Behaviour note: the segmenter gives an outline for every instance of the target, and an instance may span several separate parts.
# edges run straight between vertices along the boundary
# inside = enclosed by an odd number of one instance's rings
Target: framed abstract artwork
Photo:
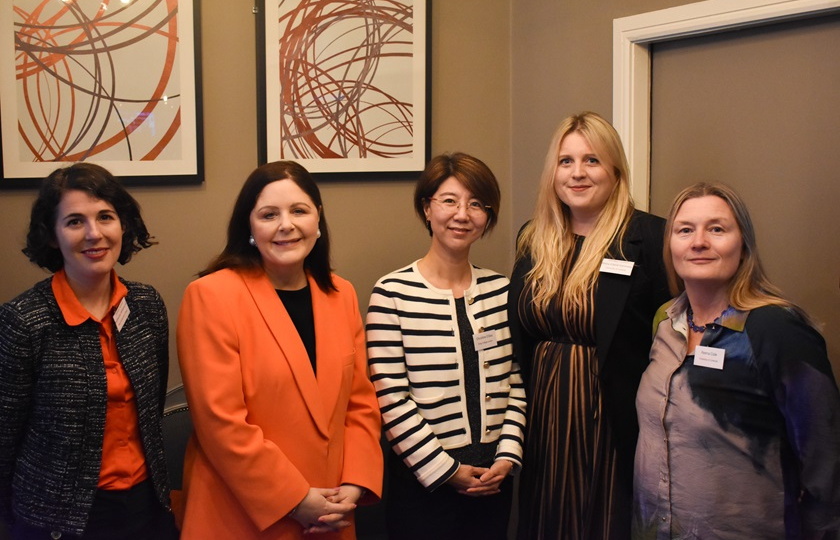
[[[261,163],[280,160],[295,160],[313,173],[329,173],[326,178],[351,179],[399,178],[422,171],[429,156],[430,148],[429,64],[428,43],[430,1],[426,0],[260,0],[257,6],[262,17],[258,23],[258,89],[259,159]]]
[[[194,184],[203,182],[203,165],[199,49],[199,0],[3,0],[0,4],[0,130],[2,174],[0,188],[33,187],[58,166],[87,160],[101,165],[130,185]]]

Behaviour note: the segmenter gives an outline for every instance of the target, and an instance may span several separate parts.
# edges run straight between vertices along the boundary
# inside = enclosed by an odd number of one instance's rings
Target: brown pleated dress
[[[618,524],[611,523],[615,502],[616,453],[604,415],[595,345],[593,306],[594,290],[590,292],[587,303],[565,317],[561,314],[559,297],[544,311],[535,307],[530,286],[526,286],[517,303],[523,329],[537,344],[530,360],[531,388],[524,460],[521,476],[518,537],[522,540],[549,539],[605,539],[624,536],[618,532]],[[568,275],[571,265],[563,274]]]

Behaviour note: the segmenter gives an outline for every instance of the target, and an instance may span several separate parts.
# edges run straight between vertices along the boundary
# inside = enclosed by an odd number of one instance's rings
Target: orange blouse
[[[117,278],[116,271],[111,273],[112,290],[108,313],[101,321],[92,315],[81,305],[70,287],[63,269],[55,273],[52,283],[52,289],[66,323],[71,326],[78,326],[90,319],[99,324],[99,332],[107,382],[107,394],[108,398],[102,452],[102,459],[98,488],[108,490],[127,490],[148,477],[139,430],[135,397],[131,382],[120,361],[115,339],[114,313],[127,294],[127,289]]]

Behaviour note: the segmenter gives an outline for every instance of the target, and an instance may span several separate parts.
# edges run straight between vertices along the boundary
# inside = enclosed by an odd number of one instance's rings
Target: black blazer
[[[107,387],[98,326],[91,319],[78,326],[66,325],[47,278],[0,308],[0,514],[8,523],[20,519],[33,526],[79,535],[83,532],[97,488],[99,478],[107,401]],[[165,507],[169,506],[169,488],[162,438],[161,421],[168,375],[168,325],[165,307],[157,291],[150,286],[121,280],[128,289],[126,301],[131,313],[115,339],[121,361],[130,379],[136,398],[138,423],[148,471],[159,500]]]
[[[605,410],[619,451],[619,469],[622,476],[629,474],[631,482],[638,427],[635,406],[635,397],[641,376],[647,366],[652,339],[652,322],[657,309],[670,298],[663,260],[664,219],[635,209],[622,243],[623,258],[616,244],[609,251],[611,258],[635,261],[631,276],[601,273],[598,279],[594,308],[596,351],[599,362]],[[530,371],[535,340],[522,329],[517,307],[525,282],[525,275],[532,269],[532,260],[527,256],[517,260],[512,274],[509,301],[509,318],[514,344],[514,351],[530,388]]]

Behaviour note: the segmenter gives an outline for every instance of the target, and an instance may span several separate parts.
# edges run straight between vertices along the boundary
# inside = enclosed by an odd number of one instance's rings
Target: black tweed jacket
[[[18,518],[31,525],[77,535],[83,533],[97,487],[100,469],[107,399],[106,377],[97,324],[90,320],[75,328],[66,324],[51,289],[51,277],[0,307],[0,514],[9,524]],[[149,474],[161,503],[169,508],[169,489],[162,438],[161,422],[168,372],[168,324],[165,306],[157,291],[150,286],[121,280],[128,288],[127,303],[131,313],[120,332],[116,332],[117,349],[136,396],[139,428]]]

